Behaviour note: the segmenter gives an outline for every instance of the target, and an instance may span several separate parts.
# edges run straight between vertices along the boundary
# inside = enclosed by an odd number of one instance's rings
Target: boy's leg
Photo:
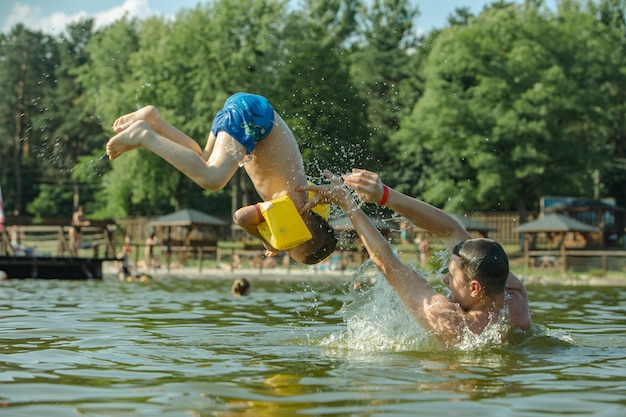
[[[155,106],[149,105],[138,110],[127,114],[119,118],[114,122],[113,129],[116,133],[120,133],[128,128],[134,123],[141,120],[146,122],[152,130],[164,137],[171,140],[200,154],[201,154],[201,149],[197,142],[162,118],[160,114]]]
[[[143,148],[151,151],[164,159],[205,189],[218,190],[224,187],[238,168],[239,163],[245,154],[245,148],[226,133],[222,131],[217,138],[207,162],[205,162],[200,154],[188,148],[157,133],[144,121],[137,121],[109,140],[106,147],[108,156],[111,160],[132,149]]]
[[[211,132],[208,137],[207,142],[204,149],[202,153],[202,158],[204,161],[208,161],[213,151],[217,139],[215,135]]]

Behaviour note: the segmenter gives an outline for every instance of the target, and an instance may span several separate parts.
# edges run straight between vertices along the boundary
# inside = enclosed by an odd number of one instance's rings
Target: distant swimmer
[[[251,290],[251,286],[249,280],[245,278],[237,278],[233,283],[231,289],[231,293],[236,296],[248,296]]]

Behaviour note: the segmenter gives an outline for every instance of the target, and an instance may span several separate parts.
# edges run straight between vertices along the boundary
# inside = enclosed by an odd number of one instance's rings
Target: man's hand
[[[362,202],[369,203],[377,203],[382,199],[384,190],[383,189],[383,184],[378,174],[370,171],[356,168],[353,168],[351,173],[344,174],[343,176],[344,184],[351,189],[354,190],[357,196]]]

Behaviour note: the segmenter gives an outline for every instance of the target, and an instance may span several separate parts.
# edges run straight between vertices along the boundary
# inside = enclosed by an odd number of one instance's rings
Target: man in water
[[[318,193],[303,208],[324,202],[339,205],[349,217],[374,263],[397,293],[405,306],[425,329],[430,330],[443,347],[452,347],[462,343],[467,331],[481,335],[488,327],[504,320],[513,328],[528,330],[531,324],[527,293],[521,281],[510,272],[507,255],[498,243],[489,239],[472,239],[468,232],[453,218],[436,207],[398,192],[383,184],[378,175],[367,170],[353,169],[351,173],[343,175],[343,179],[325,171],[326,177],[331,179],[331,185],[313,185],[301,188]],[[443,280],[450,290],[449,296],[438,293],[420,274],[401,262],[391,247],[354,200],[349,191],[343,184],[355,191],[360,200],[370,203],[375,202],[393,209],[415,225],[434,234],[443,241],[451,254],[448,271]]]
[[[288,195],[299,211],[307,201],[307,193],[295,191],[297,187],[307,185],[302,158],[294,135],[280,116],[274,110],[266,98],[248,93],[238,93],[227,99],[223,109],[216,115],[204,150],[191,138],[164,120],[154,106],[148,106],[118,118],[115,122],[113,128],[117,135],[108,141],[106,148],[108,156],[112,160],[135,148],[144,148],[160,156],[205,189],[218,190],[224,187],[242,164],[264,202]],[[313,237],[309,240],[287,251],[294,260],[305,264],[316,264],[331,255],[335,249],[336,241],[332,227],[319,215],[310,210],[301,211],[302,218]],[[278,252],[261,235],[257,226],[265,221],[257,204],[238,209],[233,216],[234,222],[251,234],[262,240],[270,255]]]

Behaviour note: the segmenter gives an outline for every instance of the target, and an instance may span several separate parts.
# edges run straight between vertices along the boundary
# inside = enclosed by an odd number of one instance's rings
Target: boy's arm
[[[233,216],[233,221],[245,231],[251,235],[260,239],[268,252],[268,255],[274,255],[281,252],[274,248],[263,238],[258,229],[258,225],[265,221],[257,204],[243,207],[237,210]]]

